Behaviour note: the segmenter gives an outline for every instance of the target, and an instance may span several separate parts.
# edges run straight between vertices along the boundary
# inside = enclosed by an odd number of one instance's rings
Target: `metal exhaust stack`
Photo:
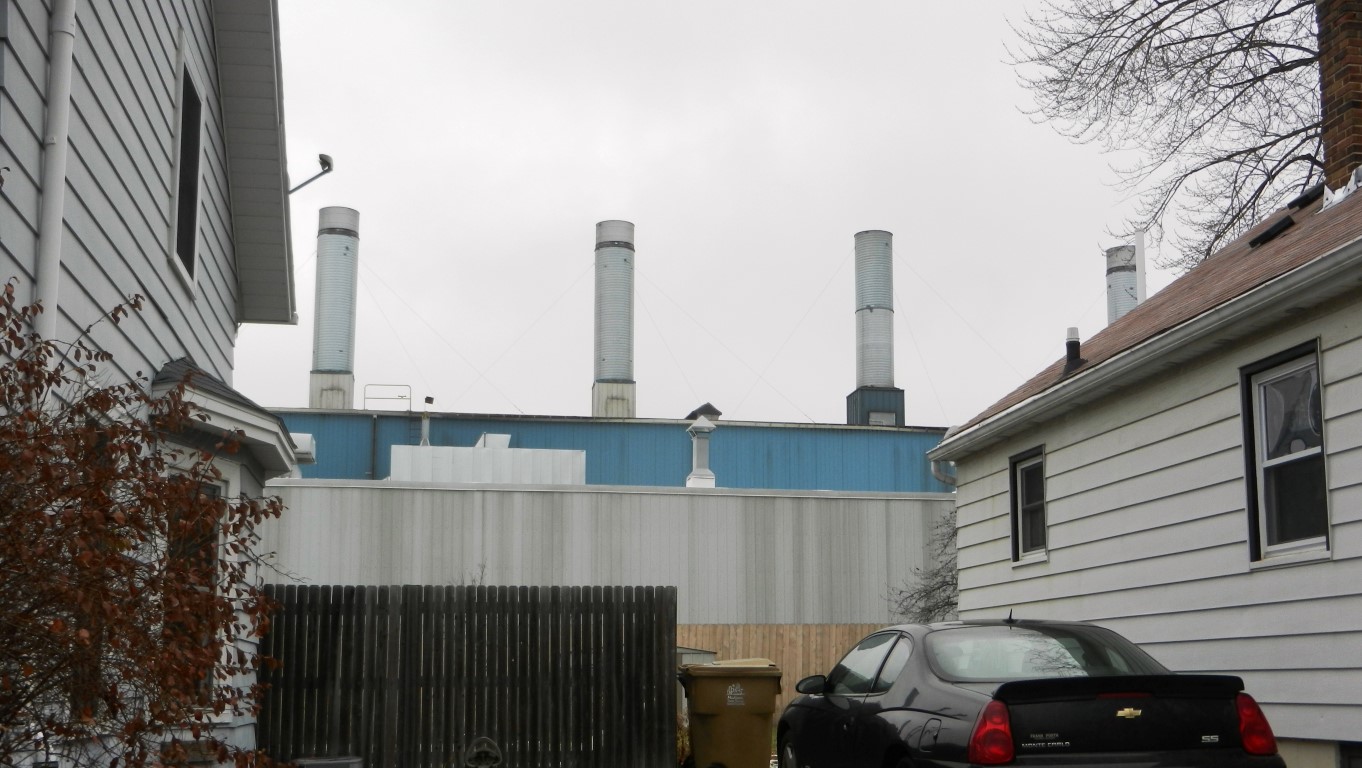
[[[857,389],[847,397],[847,421],[852,425],[903,426],[905,422],[904,390],[894,387],[893,294],[892,233],[880,230],[868,230],[855,234],[856,280],[857,361]]]
[[[1139,302],[1137,283],[1136,247],[1132,245],[1123,245],[1110,248],[1105,251],[1106,265],[1108,324],[1113,323],[1137,306]]]
[[[595,254],[595,293],[594,382],[592,392],[592,416],[599,418],[634,418],[636,414],[636,387],[633,374],[634,226],[631,222],[616,220],[597,222]]]
[[[310,383],[309,407],[323,409],[352,409],[354,400],[354,346],[358,251],[358,211],[344,207],[327,207],[320,210],[317,244],[317,265],[313,360]]]

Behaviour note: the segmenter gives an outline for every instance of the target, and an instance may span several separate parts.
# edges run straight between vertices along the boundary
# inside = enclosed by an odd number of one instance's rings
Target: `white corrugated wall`
[[[678,623],[687,624],[814,624],[887,623],[895,620],[886,596],[923,564],[926,539],[935,521],[952,507],[950,494],[902,495],[748,492],[734,490],[484,486],[354,481],[282,480],[269,486],[289,507],[283,518],[265,525],[262,551],[276,553],[277,581],[299,578],[314,584],[676,585],[679,589]]]

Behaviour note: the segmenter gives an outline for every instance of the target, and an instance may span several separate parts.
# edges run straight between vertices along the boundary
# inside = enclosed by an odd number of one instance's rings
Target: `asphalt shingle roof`
[[[1362,189],[1323,211],[1321,197],[1276,212],[1096,335],[1082,342],[1079,365],[1067,369],[1063,357],[962,426],[964,431],[1043,393],[1074,375],[1090,370],[1119,355],[1235,299],[1264,284],[1362,237]],[[1273,228],[1281,229],[1273,236]]]

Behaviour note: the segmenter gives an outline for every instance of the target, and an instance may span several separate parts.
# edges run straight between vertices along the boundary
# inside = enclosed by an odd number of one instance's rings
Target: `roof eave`
[[[1281,314],[1303,303],[1314,305],[1357,288],[1362,278],[1362,239],[1355,240],[1115,356],[946,439],[927,454],[931,460],[958,461],[1008,437],[1029,426],[1043,422],[1077,403],[1092,399],[1156,373],[1152,366],[1162,361],[1192,357],[1214,347],[1255,334]]]
[[[217,59],[238,282],[237,315],[238,322],[296,324],[297,316],[290,240],[288,182],[277,0],[234,0],[213,3],[213,20],[217,41]]]
[[[299,463],[291,437],[282,425],[268,413],[249,409],[208,392],[194,387],[191,383],[186,389],[186,399],[199,409],[207,420],[193,422],[191,427],[217,437],[225,431],[235,433],[240,449],[249,455],[269,479],[288,476],[296,469]]]

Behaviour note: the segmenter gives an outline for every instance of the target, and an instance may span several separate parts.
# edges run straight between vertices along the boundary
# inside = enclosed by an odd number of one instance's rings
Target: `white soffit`
[[[297,320],[289,230],[288,183],[277,8],[276,0],[220,0],[213,4],[213,20],[217,41],[217,60],[238,282],[238,322],[295,324]]]

